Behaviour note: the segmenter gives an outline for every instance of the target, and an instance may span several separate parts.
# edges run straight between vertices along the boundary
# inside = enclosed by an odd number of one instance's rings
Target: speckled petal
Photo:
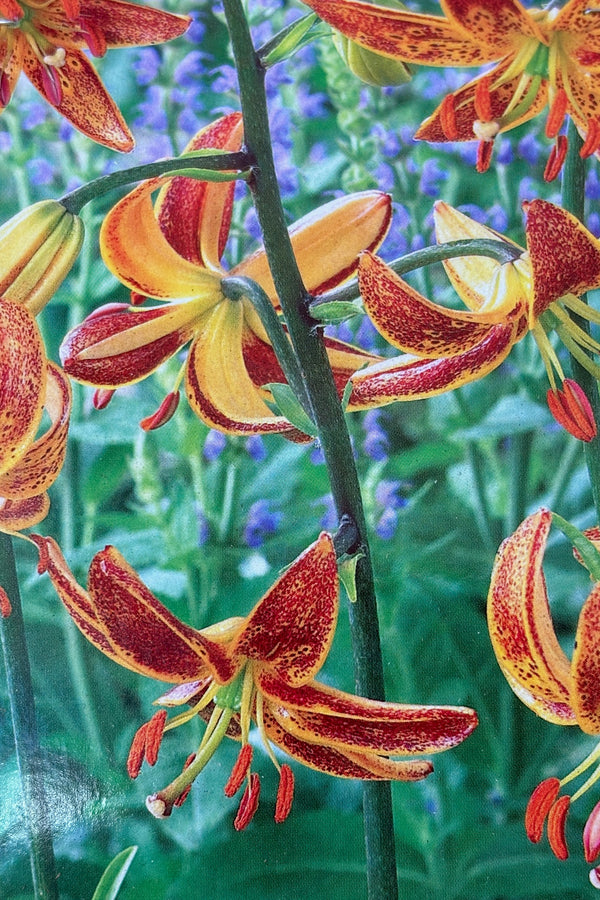
[[[0,298],[0,473],[4,473],[14,466],[31,444],[42,417],[46,382],[47,362],[40,332],[32,315],[23,306]]]
[[[571,702],[577,718],[577,723],[586,734],[600,734],[600,584],[596,582],[580,613],[572,662],[572,683]]]
[[[434,359],[422,358],[407,354],[368,367],[354,374],[350,379],[353,386],[348,407],[349,411],[380,406],[396,401],[420,399],[442,393],[483,377],[502,363],[514,345],[517,333],[517,324],[493,325],[487,338],[470,350],[457,356]]]
[[[124,47],[150,45],[170,40],[183,34],[188,28],[190,21],[189,17],[177,15],[137,3],[130,3],[123,0],[85,0],[81,10],[81,19],[84,25],[89,20],[102,34],[108,47]]]
[[[245,625],[232,649],[237,654],[260,662],[277,674],[284,683],[293,687],[308,683],[321,667],[329,651],[335,630],[338,610],[338,581],[336,557],[331,536],[324,531],[316,541],[299,556],[268,591],[247,618]]]
[[[13,534],[36,525],[46,517],[49,511],[50,503],[48,496],[45,492],[39,495],[20,500],[0,500],[0,531],[6,533]]]
[[[545,44],[546,40],[543,30],[540,29],[532,15],[526,10],[518,0],[441,0],[442,9],[452,24],[463,29],[473,40],[483,42],[492,47],[496,47],[500,56],[524,41],[524,37],[534,37]]]
[[[71,404],[71,393],[69,381],[60,368],[53,363],[49,363],[47,373],[47,383],[45,399],[45,407],[50,420],[49,428],[36,440],[13,468],[0,477],[0,496],[13,500],[24,499],[43,493],[56,479],[62,467],[65,456]]]
[[[221,271],[220,260],[225,248],[230,226],[235,182],[202,182],[195,179],[178,177],[171,180],[160,192],[155,210],[162,232],[172,247],[186,260],[215,271]],[[241,149],[243,134],[241,113],[233,113],[216,121],[200,131],[187,145],[184,152],[210,148],[234,152]]]
[[[577,218],[562,208],[543,200],[536,199],[526,205],[527,216],[526,227],[527,246],[530,254],[533,277],[533,297],[532,314],[537,318],[555,300],[568,293],[578,295],[590,289],[600,286],[600,243]]]
[[[304,0],[312,9],[335,29],[360,45],[383,55],[411,62],[434,66],[466,66],[477,65],[497,59],[501,52],[499,48],[474,39],[461,28],[457,27],[444,18],[405,11],[352,0]]]
[[[488,598],[488,626],[493,647],[500,666],[511,687],[522,701],[544,719],[560,724],[575,724],[575,716],[571,706],[571,666],[559,644],[552,625],[542,565],[546,543],[553,516],[548,510],[543,509],[528,517],[500,548],[495,561]]]

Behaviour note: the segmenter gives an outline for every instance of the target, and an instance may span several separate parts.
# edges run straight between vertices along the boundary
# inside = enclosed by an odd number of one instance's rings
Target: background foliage
[[[485,624],[485,596],[497,543],[530,511],[544,503],[583,528],[593,517],[581,446],[554,425],[544,403],[546,383],[541,361],[526,338],[498,373],[451,395],[352,417],[351,426],[373,539],[388,695],[393,700],[473,705],[482,724],[467,743],[436,761],[436,775],[419,785],[393,785],[401,895],[413,898],[579,898],[593,894],[577,843],[587,809],[571,812],[573,859],[559,864],[546,847],[529,846],[521,823],[526,799],[542,776],[568,771],[587,739],[536,719],[513,697],[493,658]],[[223,747],[197,782],[185,806],[163,823],[150,818],[144,806],[145,795],[168,781],[196,740],[192,725],[166,738],[158,765],[130,784],[123,767],[130,741],[161,688],[112,665],[80,637],[45,579],[37,578],[30,546],[17,547],[61,888],[65,900],[90,898],[106,864],[119,850],[137,843],[139,849],[119,896],[179,900],[183,897],[360,900],[365,896],[360,785],[296,768],[297,788],[293,815],[278,827],[266,800],[246,833],[233,832],[234,807],[221,793],[236,750]],[[68,461],[52,493],[52,511],[43,529],[57,538],[81,581],[94,552],[112,542],[175,613],[196,627],[249,610],[281,569],[331,520],[328,486],[318,447],[297,447],[280,438],[227,439],[203,426],[182,403],[175,419],[154,434],[141,433],[136,422],[155,410],[172,380],[163,370],[137,387],[120,391],[104,412],[92,410],[91,391],[74,385],[76,401]],[[358,83],[325,36],[267,74],[277,166],[290,221],[340,192],[380,186],[394,195],[394,222],[382,254],[387,260],[431,242],[431,205],[438,196],[522,243],[521,200],[538,196],[556,200],[557,187],[541,181],[548,145],[530,125],[502,139],[489,172],[478,177],[473,170],[474,146],[440,147],[412,143],[412,133],[448,87],[458,84],[463,72],[421,70],[407,86],[379,91]],[[99,64],[104,79],[133,128],[138,148],[124,160],[74,132],[23,81],[0,121],[0,146],[4,154],[0,221],[39,198],[56,196],[106,171],[180,152],[197,128],[237,106],[235,77],[219,5],[165,0],[163,8],[194,14],[189,35],[164,47],[112,52]],[[66,329],[101,303],[127,298],[99,260],[97,227],[115,196],[87,209],[84,254],[40,320],[53,358]],[[2,897],[23,900],[30,895],[30,873],[4,681],[0,683],[0,875]],[[570,650],[576,618],[589,583],[564,542],[556,538],[547,557],[548,582],[561,639]],[[249,11],[258,45],[304,9],[293,2],[252,0]],[[232,264],[251,248],[258,232],[250,200],[241,185],[227,258]],[[341,688],[353,689],[346,618],[343,614],[325,676]],[[436,300],[454,301],[440,268],[414,274],[414,284]],[[594,159],[587,182],[590,229],[598,233],[600,184]],[[359,318],[337,330],[370,348],[383,346],[368,324]],[[276,773],[263,758],[264,797],[274,796]]]

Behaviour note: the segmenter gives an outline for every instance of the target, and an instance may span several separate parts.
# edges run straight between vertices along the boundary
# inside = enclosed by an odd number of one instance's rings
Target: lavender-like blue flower
[[[224,434],[215,430],[210,430],[205,440],[203,451],[204,457],[210,462],[216,460],[225,448],[228,440]]]
[[[283,513],[279,511],[273,511],[270,507],[270,501],[266,499],[260,499],[252,504],[248,512],[246,523],[244,529],[244,541],[248,547],[256,548],[262,545],[264,541],[264,537],[275,532],[283,519]]]
[[[366,412],[363,419],[363,428],[365,432],[365,437],[363,443],[363,448],[366,454],[375,461],[384,461],[388,459],[389,441],[387,434],[381,425],[382,411],[379,409],[374,409]]]

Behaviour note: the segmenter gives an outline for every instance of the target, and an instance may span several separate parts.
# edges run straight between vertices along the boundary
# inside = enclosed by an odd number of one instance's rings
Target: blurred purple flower
[[[279,511],[272,511],[270,508],[270,501],[266,499],[260,499],[252,504],[249,510],[244,530],[244,541],[248,547],[256,548],[262,545],[266,535],[274,533],[277,529],[283,518],[283,514]]]
[[[208,461],[212,461],[216,460],[225,448],[227,441],[226,436],[222,433],[215,430],[210,430],[205,440],[203,451],[203,455]]]

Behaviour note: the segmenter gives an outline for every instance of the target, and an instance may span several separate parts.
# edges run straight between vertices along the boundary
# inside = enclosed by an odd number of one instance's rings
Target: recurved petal
[[[189,17],[177,15],[135,3],[130,3],[123,0],[86,0],[81,11],[81,18],[84,24],[88,21],[102,34],[108,47],[118,47],[148,45],[170,40],[183,34],[188,28],[190,21]]]
[[[357,372],[350,379],[353,387],[348,406],[349,411],[382,406],[396,401],[420,399],[442,393],[483,377],[502,363],[510,351],[516,339],[517,324],[493,325],[487,338],[470,350],[457,356],[435,359],[416,357],[408,354],[390,359]]]
[[[329,651],[335,630],[338,610],[338,581],[336,555],[330,535],[323,531],[318,539],[299,556],[267,592],[251,612],[232,649],[237,655],[259,661],[276,674],[283,683],[293,687],[305,684],[310,681],[321,667]]]
[[[103,388],[111,389],[141,380],[169,358],[192,337],[199,317],[203,311],[203,302],[191,300],[149,309],[117,310],[99,314],[93,314],[67,335],[60,349],[61,358],[65,371],[72,377],[84,383]]]
[[[406,61],[435,66],[469,66],[489,62],[499,57],[498,48],[474,39],[461,28],[456,26],[445,18],[409,12],[354,0],[304,0],[307,4],[325,21],[338,31],[362,46],[381,54]]]
[[[114,650],[119,655],[121,664],[159,680],[180,683],[194,680],[202,673],[205,666],[209,667],[217,681],[226,682],[235,675],[236,669],[225,646],[207,638],[198,631],[179,621],[163,604],[158,601],[115,548],[109,546],[95,556],[90,567],[88,584],[90,602],[101,628]]]
[[[600,583],[596,583],[584,604],[579,617],[571,669],[572,677],[571,703],[577,719],[577,723],[584,732],[590,734],[600,734]]]
[[[386,780],[415,781],[424,778],[434,770],[429,760],[392,760],[375,754],[361,753],[355,751],[341,752],[331,747],[304,741],[285,730],[274,718],[266,706],[263,713],[265,732],[269,740],[289,755],[309,767],[333,776],[369,780]]]
[[[482,256],[466,256],[443,261],[444,267],[455,290],[469,309],[476,311],[488,303],[490,292],[490,287],[501,265],[497,260]],[[434,205],[434,221],[437,242],[441,244],[457,240],[474,239],[499,240],[510,245],[523,252],[518,246],[493,230],[477,222],[443,201],[437,201]]]
[[[47,363],[41,335],[33,317],[23,306],[0,298],[0,473],[4,473],[16,464],[33,441],[42,416],[45,396]]]
[[[530,254],[533,277],[533,294],[532,315],[537,318],[552,302],[568,293],[579,295],[587,290],[600,286],[600,243],[583,225],[577,218],[565,210],[545,200],[537,199],[525,204],[527,215],[526,228],[527,246]]]
[[[106,90],[95,70],[83,52],[74,47],[67,51],[64,63],[60,68],[53,66],[52,71],[59,84],[60,101],[54,104],[45,88],[47,75],[45,67],[28,43],[23,40],[23,70],[36,89],[67,119],[80,131],[91,139],[112,149],[124,152],[132,151],[134,144],[133,138],[118,108]]]
[[[525,37],[533,37],[545,44],[548,40],[531,15],[518,0],[441,0],[441,7],[452,24],[464,29],[466,34],[473,40],[480,41],[497,48],[498,56],[518,47],[524,42]]]
[[[45,401],[45,407],[50,420],[50,425],[43,435],[36,439],[15,466],[0,476],[0,497],[16,500],[21,500],[41,494],[55,481],[62,467],[65,457],[71,405],[71,390],[68,380],[60,368],[53,363],[48,363]]]
[[[504,541],[499,550],[495,561],[488,598],[488,626],[493,647],[500,666],[511,687],[522,701],[544,719],[559,724],[575,724],[575,717],[571,704],[572,689],[571,666],[557,640],[552,623],[542,568],[543,557],[553,515],[545,508],[526,518],[516,531]]]
[[[220,261],[229,234],[235,182],[202,182],[195,179],[176,177],[161,189],[155,210],[162,232],[172,247],[185,259],[214,271],[221,271]],[[233,113],[220,119],[201,130],[188,144],[184,152],[212,148],[218,150],[237,151],[241,149],[243,134],[242,118],[240,113]]]
[[[103,259],[108,268],[129,288],[145,296],[168,299],[196,297],[213,285],[215,275],[181,256],[171,245],[163,233],[154,211],[152,194],[171,179],[155,178],[144,182],[128,194],[110,210],[103,223],[100,233],[100,247]]]
[[[247,369],[244,352],[245,334],[243,308],[241,302],[225,300],[205,315],[197,328],[197,335],[190,348],[186,372],[186,393],[191,407],[202,420],[213,427],[226,433],[243,435],[265,433],[285,433],[291,436],[300,434],[285,418],[273,414],[262,398],[270,395],[265,391],[261,391],[253,382]]]
[[[340,284],[354,275],[357,269],[359,254],[364,250],[374,250],[380,245],[388,230],[391,219],[391,200],[388,195],[378,191],[368,191],[344,196],[321,206],[299,220],[288,230],[300,272],[307,290],[312,294],[320,294]],[[233,269],[231,274],[248,276],[260,284],[274,301],[276,294],[264,250],[260,249]]]
[[[11,534],[36,525],[47,516],[50,505],[49,497],[46,493],[20,500],[10,500],[0,498],[0,531]]]
[[[338,392],[341,397],[351,375],[366,365],[371,365],[382,361],[382,357],[367,352],[350,344],[325,336],[324,342]]]
[[[488,337],[494,325],[487,314],[467,311],[450,310],[433,303],[425,298],[398,276],[383,261],[369,253],[361,255],[358,278],[360,291],[366,311],[378,331],[394,346],[406,352],[429,358],[456,356],[478,345]]]

